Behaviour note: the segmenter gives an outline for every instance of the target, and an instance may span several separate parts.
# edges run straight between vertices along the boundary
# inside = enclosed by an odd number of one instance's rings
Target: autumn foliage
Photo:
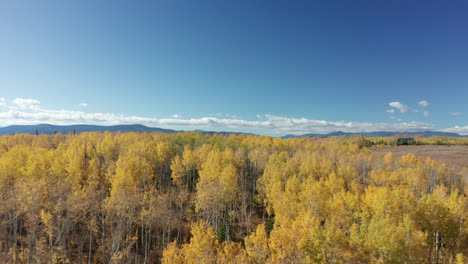
[[[145,133],[90,133],[62,135],[17,135],[0,137],[0,263],[464,263],[468,254],[468,180],[466,171],[455,171],[430,159],[421,159],[409,154],[397,159],[390,152],[385,156],[374,156],[365,146],[390,143],[392,139],[367,139],[359,137],[342,137],[323,139],[284,139],[261,136],[233,135],[209,135],[194,132],[177,134]],[[417,142],[435,142],[442,139],[429,139]],[[445,140],[457,143],[463,139]]]

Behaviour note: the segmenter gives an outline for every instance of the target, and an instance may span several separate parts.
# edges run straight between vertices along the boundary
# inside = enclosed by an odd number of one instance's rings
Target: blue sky
[[[45,123],[66,124],[85,123],[102,124],[135,123],[178,129],[199,129],[241,131],[272,135],[309,132],[399,130],[441,130],[468,134],[468,48],[468,1],[359,1],[260,1],[255,0],[213,1],[170,0],[152,1],[16,1],[0,0],[0,125]]]

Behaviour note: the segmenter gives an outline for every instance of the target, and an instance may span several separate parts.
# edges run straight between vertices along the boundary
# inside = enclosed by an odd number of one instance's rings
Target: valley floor
[[[418,157],[420,157],[424,159],[429,156],[432,159],[440,163],[446,163],[448,167],[456,170],[460,170],[464,168],[468,168],[468,146],[464,145],[419,145],[413,146],[375,146],[370,148],[373,153],[380,154],[384,155],[389,152],[392,152],[393,156],[398,158],[409,153],[411,153]]]

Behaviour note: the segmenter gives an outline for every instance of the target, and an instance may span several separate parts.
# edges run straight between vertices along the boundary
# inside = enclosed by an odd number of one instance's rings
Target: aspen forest
[[[34,135],[24,134],[0,136],[0,263],[285,263],[468,263],[468,171],[452,169],[446,164],[408,154],[397,158],[390,153],[377,155],[368,150],[371,146],[395,144],[394,138],[365,138],[358,136],[283,139],[266,136],[205,134],[198,132],[187,132],[174,134],[156,133],[104,133],[92,132],[77,134]],[[418,138],[417,144],[468,144],[466,139]]]

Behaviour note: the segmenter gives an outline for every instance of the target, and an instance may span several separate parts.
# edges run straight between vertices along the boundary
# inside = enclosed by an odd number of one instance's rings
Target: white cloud
[[[13,104],[16,105],[17,108],[22,109],[39,110],[40,108],[40,101],[33,99],[31,99],[17,98],[13,100]]]
[[[423,100],[424,101],[420,101],[418,104],[423,107],[427,107],[429,104],[427,101]]]
[[[397,109],[402,113],[407,113],[411,110],[410,107],[407,106],[402,104],[399,102],[391,102],[390,101],[389,106]]]
[[[446,132],[457,133],[461,135],[468,135],[468,126],[463,126],[465,127],[459,126],[455,126],[455,127],[444,129],[443,129],[439,131]]]
[[[175,114],[170,117],[177,118],[181,118],[181,116],[177,114]]]
[[[462,114],[459,112],[454,112],[450,114],[453,116],[459,116]]]
[[[84,107],[84,108],[88,106],[88,103],[82,102],[84,103],[80,103],[79,105],[80,107]]]
[[[209,116],[222,118],[223,117],[234,119],[236,119],[240,118],[240,116],[232,114],[226,113],[213,113],[211,114],[207,115]]]
[[[0,97],[0,107],[3,107],[7,106],[6,101],[6,99],[4,97]]]
[[[389,109],[385,111],[388,113],[393,113],[396,111],[393,109]]]
[[[59,110],[49,110],[38,108],[33,111],[23,111],[16,109],[11,109],[6,112],[0,112],[0,126],[4,126],[16,124],[30,124],[47,123],[60,125],[81,124],[94,124],[105,125],[128,124],[141,124],[154,127],[189,128],[195,129],[214,128],[223,128],[237,129],[245,131],[261,131],[268,134],[279,134],[292,133],[296,134],[309,133],[326,133],[335,131],[354,132],[389,131],[407,131],[430,130],[434,128],[434,125],[420,122],[386,123],[374,123],[343,121],[334,122],[321,120],[312,120],[304,118],[295,118],[269,115],[265,115],[265,120],[258,120],[254,121],[248,120],[226,118],[206,117],[195,119],[184,119],[174,118],[162,119],[134,116],[117,115],[109,113],[88,113],[81,111]]]
[[[390,116],[389,118],[398,122],[402,121],[403,120],[394,116]]]
[[[427,117],[431,114],[430,113],[429,111],[424,111],[424,113],[423,113],[425,117]]]
[[[60,125],[83,124],[111,125],[124,124],[141,124],[153,127],[159,127],[179,129],[216,129],[223,130],[230,129],[239,131],[252,132],[275,135],[292,134],[319,133],[327,133],[336,131],[351,132],[396,131],[410,131],[433,130],[435,125],[422,122],[404,122],[392,116],[390,118],[394,119],[396,123],[378,123],[343,121],[332,121],[318,120],[270,115],[257,115],[257,120],[244,120],[232,115],[228,118],[219,116],[217,117],[208,117],[185,119],[178,115],[174,115],[170,118],[164,118],[160,119],[147,117],[135,116],[118,115],[110,113],[90,113],[82,111],[60,110],[52,110],[41,108],[39,100],[16,98],[13,102],[12,107],[6,108],[9,110],[0,113],[0,126],[17,125],[29,125],[42,123],[46,123]],[[404,105],[391,103],[392,107],[406,111]]]

